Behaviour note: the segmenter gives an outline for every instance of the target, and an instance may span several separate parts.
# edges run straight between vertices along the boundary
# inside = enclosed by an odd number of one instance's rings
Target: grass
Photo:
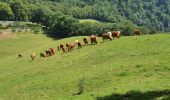
[[[134,36],[122,37],[119,39],[115,39],[114,41],[102,43],[100,39],[98,44],[96,45],[85,46],[81,49],[74,49],[71,53],[61,54],[61,51],[57,51],[55,55],[44,59],[40,59],[39,53],[50,47],[55,47],[61,43],[72,42],[77,39],[82,40],[82,37],[73,37],[60,40],[57,41],[49,38],[41,34],[17,34],[16,38],[10,39],[4,39],[0,40],[0,86],[0,99],[5,100],[114,100],[123,100],[121,99],[129,100],[133,99],[150,100],[156,99],[160,100],[165,99],[170,99],[170,65],[170,35],[168,34],[149,35],[141,36]],[[30,54],[35,51],[37,55],[35,61],[31,61]],[[21,59],[17,59],[18,52],[24,55]],[[79,94],[77,93],[82,92]]]
[[[80,19],[79,22],[81,23],[88,22],[92,22],[96,23],[97,22],[98,24],[99,21],[92,19]]]

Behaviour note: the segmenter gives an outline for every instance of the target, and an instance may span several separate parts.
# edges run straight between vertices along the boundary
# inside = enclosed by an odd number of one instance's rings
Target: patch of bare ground
[[[10,32],[0,32],[0,40],[3,39],[16,38],[16,35],[14,33]]]

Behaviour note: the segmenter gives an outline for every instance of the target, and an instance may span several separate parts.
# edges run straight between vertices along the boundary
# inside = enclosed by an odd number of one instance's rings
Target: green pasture
[[[57,51],[55,55],[44,59],[39,57],[39,53],[42,52],[51,47],[56,48],[60,44],[70,43],[75,41],[77,39],[82,42],[82,36],[76,37],[67,38],[59,40],[52,39],[42,34],[16,34],[16,38],[9,39],[0,39],[0,44],[0,100],[156,100],[166,100],[170,99],[170,35],[168,34],[147,35],[139,36],[133,36],[121,37],[120,39],[116,39],[102,43],[101,37],[98,40],[98,44],[96,45],[83,46],[81,49],[74,48],[74,50],[68,53],[62,54],[62,51]],[[30,56],[32,52],[36,52],[36,57],[35,61],[31,61],[31,57]],[[17,57],[17,53],[21,53],[23,57],[19,59]]]

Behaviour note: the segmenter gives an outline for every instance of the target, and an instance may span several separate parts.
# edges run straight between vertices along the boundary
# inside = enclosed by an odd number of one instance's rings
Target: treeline
[[[149,28],[154,28],[158,30],[159,31],[170,31],[170,1],[168,0],[52,0],[50,1],[55,1],[54,6],[48,6],[53,9],[57,9],[57,11],[60,11],[65,14],[68,15],[72,16],[76,18],[83,19],[88,19],[86,18],[95,19],[101,21],[116,23],[120,23],[123,21],[127,20],[131,21],[135,24],[139,26],[145,26]]]
[[[121,30],[124,35],[131,35],[133,30],[139,28],[146,34],[153,33],[157,31],[170,31],[170,4],[169,0],[131,0],[1,0],[0,5],[0,20],[29,21],[45,26],[48,33],[55,35],[59,37],[64,37],[76,35],[81,35],[100,34],[104,31],[115,30]],[[89,22],[91,21],[80,23],[78,19],[95,19],[101,22]]]

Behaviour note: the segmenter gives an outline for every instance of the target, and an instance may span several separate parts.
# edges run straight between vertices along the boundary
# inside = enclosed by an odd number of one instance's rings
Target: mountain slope
[[[11,100],[21,100],[25,99],[32,100],[49,100],[53,99],[58,100],[67,100],[74,99],[81,100],[106,99],[123,99],[127,98],[132,99],[138,98],[145,99],[152,98],[159,99],[168,98],[170,92],[165,90],[170,88],[169,81],[170,83],[170,68],[169,66],[170,62],[169,57],[170,59],[170,39],[169,41],[170,36],[167,34],[150,35],[142,36],[137,36],[121,37],[120,39],[116,39],[110,42],[101,43],[101,39],[97,45],[84,46],[80,49],[74,49],[71,53],[61,54],[61,51],[57,51],[54,56],[43,59],[39,59],[39,53],[50,47],[55,47],[61,43],[72,42],[77,39],[82,40],[82,37],[75,37],[67,38],[60,40],[53,40],[41,34],[20,34],[15,36],[17,38],[10,39],[6,39],[0,40],[0,46],[4,48],[0,50],[0,99]],[[124,94],[129,91],[140,91],[141,94],[135,95],[136,92],[131,92],[128,94],[134,94],[131,96],[117,96]],[[36,61],[30,61],[31,59],[30,55],[32,52],[36,52]],[[16,58],[18,53],[24,54],[20,60]],[[158,91],[159,95],[155,94],[158,92],[149,93],[147,94],[148,91]],[[75,94],[81,91],[84,91],[79,95]],[[159,91],[166,91],[161,93],[166,95],[162,95]],[[142,95],[141,93],[146,93],[146,95]]]
[[[44,13],[45,11],[47,15],[50,11],[51,10],[54,12],[71,16],[75,18],[84,19],[95,19],[100,21],[116,23],[122,23],[125,21],[131,21],[135,24],[139,26],[144,26],[150,28],[150,29],[155,28],[160,31],[170,31],[170,1],[168,0],[35,0],[14,0],[16,1],[10,0],[1,0],[8,3],[7,4],[1,3],[0,4],[1,5],[0,12],[3,16],[0,17],[1,20],[28,20],[33,21],[37,20],[36,17],[38,17],[39,21],[44,21],[44,16],[40,14]],[[18,5],[18,8],[14,7]],[[39,10],[35,9],[39,8]]]

